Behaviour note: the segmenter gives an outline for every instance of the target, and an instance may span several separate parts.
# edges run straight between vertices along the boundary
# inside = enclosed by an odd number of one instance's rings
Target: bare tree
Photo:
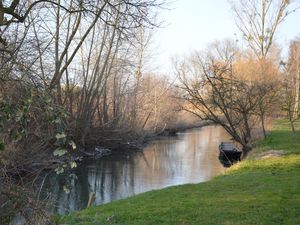
[[[108,26],[116,26],[116,29],[124,33],[124,36],[130,37],[132,30],[145,25],[151,27],[155,26],[154,20],[155,12],[153,9],[158,9],[162,3],[158,0],[145,0],[141,1],[137,0],[129,2],[122,0],[100,1],[102,0],[90,1],[81,0],[73,1],[58,0],[56,1],[41,0],[37,1],[12,1],[11,4],[1,1],[0,9],[2,21],[0,24],[1,30],[0,36],[2,41],[1,46],[1,51],[13,51],[11,47],[14,42],[9,35],[16,26],[25,27],[30,30],[33,24],[35,24],[35,30],[39,29],[39,32],[30,31],[35,34],[36,39],[41,39],[40,35],[47,39],[48,44],[40,45],[43,49],[39,52],[43,54],[52,48],[52,54],[55,55],[54,63],[55,67],[52,75],[49,81],[48,87],[50,90],[58,87],[58,92],[60,92],[59,85],[62,77],[66,71],[76,59],[80,48],[90,34],[97,23],[104,23]],[[115,24],[114,20],[111,20],[112,15],[118,15],[122,23]],[[32,38],[29,31],[25,36]]]
[[[268,75],[270,71],[269,61],[271,49],[272,49],[275,35],[281,23],[285,20],[287,16],[296,11],[299,7],[298,3],[294,3],[293,1],[281,0],[251,0],[249,1],[243,0],[237,1],[230,1],[232,6],[238,28],[242,34],[244,39],[247,43],[257,58],[257,69],[259,76],[257,83],[260,87],[261,94],[264,96],[259,102],[258,112],[261,122],[261,126],[263,131],[264,137],[266,137],[265,120],[276,98],[276,92],[277,94],[279,89],[276,82],[270,83],[269,80],[277,80],[276,76],[272,78]]]
[[[204,54],[196,53],[190,58],[176,65],[176,70],[181,82],[181,88],[187,93],[182,97],[190,103],[182,108],[192,113],[203,120],[208,120],[220,125],[231,135],[234,140],[241,144],[244,157],[251,150],[252,132],[257,120],[256,111],[261,97],[258,87],[255,83],[241,78],[234,68],[237,52],[227,45],[221,52],[219,47],[216,54]]]
[[[257,86],[260,97],[259,101],[258,102],[257,113],[260,119],[261,126],[264,138],[267,138],[266,123],[265,119],[275,111],[271,111],[277,108],[275,107],[278,106],[278,100],[280,88],[279,83],[277,80],[266,83],[258,83]]]
[[[273,43],[275,33],[277,32],[279,26],[289,14],[296,11],[300,7],[293,4],[292,1],[286,0],[240,0],[238,1],[230,1],[235,15],[236,23],[238,28],[241,32],[244,38],[258,58],[262,58],[266,57]]]
[[[280,89],[280,77],[278,67],[275,62],[271,59],[267,58],[257,60],[255,56],[251,56],[252,55],[245,57],[241,57],[237,62],[235,66],[236,73],[238,73],[240,78],[252,83],[256,85],[260,96],[261,96],[258,103],[258,107],[256,112],[259,117],[262,130],[263,136],[266,137],[266,120],[272,113],[276,107],[276,103],[278,99],[278,93]]]
[[[126,115],[128,109],[126,104],[130,99],[125,95],[133,90],[127,78],[133,74],[128,71],[134,67],[128,59],[131,55],[127,55],[127,50],[133,52],[134,47],[133,43],[135,32],[139,27],[152,28],[156,26],[154,19],[162,1],[158,0],[77,0],[73,1],[59,0],[38,0],[34,1],[16,0],[0,0],[0,112],[1,116],[0,127],[0,149],[1,179],[7,175],[7,179],[18,177],[32,173],[32,177],[45,168],[53,168],[58,173],[62,173],[67,168],[71,169],[77,166],[72,156],[68,157],[78,144],[86,145],[88,141],[93,141],[94,130],[100,131],[119,116],[118,124],[111,128],[116,128],[119,124],[128,122]],[[112,108],[110,92],[114,91],[114,104]],[[98,134],[96,142],[103,137]],[[115,77],[113,88],[111,81]],[[17,210],[24,210],[21,206]]]
[[[289,58],[286,66],[286,70],[287,76],[290,80],[291,85],[290,88],[294,89],[295,97],[294,95],[295,99],[294,111],[293,109],[295,115],[292,117],[298,117],[300,114],[300,42],[299,40],[295,40],[290,43]]]
[[[292,132],[294,136],[296,131],[295,126],[295,124],[296,120],[300,117],[297,115],[297,111],[295,109],[295,105],[299,104],[296,99],[295,96],[296,95],[295,91],[296,90],[291,87],[291,84],[288,79],[285,79],[283,83],[283,87],[281,93],[282,103],[281,107],[283,111],[287,113],[287,117],[291,126]]]
[[[281,93],[282,110],[287,113],[287,116],[289,120],[293,134],[295,134],[295,127],[294,123],[299,119],[299,115],[300,95],[300,45],[298,40],[295,40],[290,43],[289,55],[287,63],[281,62],[281,64],[283,67],[283,85]]]

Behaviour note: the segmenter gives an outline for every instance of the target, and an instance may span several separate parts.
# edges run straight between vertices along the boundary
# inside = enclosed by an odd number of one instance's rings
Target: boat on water
[[[219,151],[220,151],[219,155],[219,159],[222,164],[226,167],[229,167],[235,163],[241,160],[242,151],[239,150],[233,143],[229,142],[221,142],[221,143],[219,146]]]

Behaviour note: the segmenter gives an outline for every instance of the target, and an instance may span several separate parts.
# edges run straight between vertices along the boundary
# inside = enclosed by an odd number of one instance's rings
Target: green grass
[[[300,153],[300,122],[296,122],[295,124],[296,130],[296,134],[294,135],[292,134],[290,125],[288,121],[286,120],[281,120],[283,119],[275,121],[272,131],[265,140],[261,141],[258,143],[258,147],[255,149],[254,153],[256,153],[269,150],[282,150],[287,154],[296,153],[296,154]]]
[[[98,225],[96,224],[119,225],[183,225],[200,224],[233,225],[231,224],[243,225],[260,224],[264,225],[277,224],[289,224],[293,225],[300,224],[300,142],[299,138],[293,138],[290,134],[286,122],[281,120],[277,122],[269,138],[259,144],[259,151],[271,149],[284,150],[287,154],[279,158],[275,158],[260,160],[247,160],[235,166],[224,175],[215,178],[208,182],[192,185],[185,185],[172,187],[157,191],[153,191],[123,200],[100,206],[90,208],[61,218],[59,224],[67,224]]]

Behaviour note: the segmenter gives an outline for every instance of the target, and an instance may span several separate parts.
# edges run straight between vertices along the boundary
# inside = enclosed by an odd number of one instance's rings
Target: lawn
[[[254,152],[254,154],[262,151],[266,151],[271,149],[276,150],[283,150],[286,154],[297,153],[295,154],[300,154],[300,122],[296,122],[295,125],[296,129],[296,133],[294,136],[291,131],[290,123],[286,120],[281,119],[276,121],[273,126],[272,131],[264,141],[259,141],[257,147]]]
[[[210,181],[198,184],[177,186],[156,191],[152,191],[129,198],[104,205],[90,208],[67,216],[61,217],[58,224],[107,225],[173,225],[208,224],[229,225],[233,224],[242,225],[260,224],[264,225],[277,224],[292,224],[290,225],[300,224],[300,145],[299,132],[294,138],[291,134],[287,123],[283,120],[278,120],[274,126],[273,130],[268,139],[257,144],[257,149],[259,152],[271,149],[276,150],[283,150],[286,154],[280,157],[274,158],[255,160],[246,160],[230,169],[226,174],[217,177]]]

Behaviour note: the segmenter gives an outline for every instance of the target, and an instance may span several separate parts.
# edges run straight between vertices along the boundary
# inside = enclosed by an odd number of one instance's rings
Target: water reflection
[[[55,176],[50,177],[46,185],[46,191],[50,191],[57,203],[57,209],[59,213],[64,214],[68,212],[82,209],[86,207],[90,191],[95,193],[95,204],[97,205],[128,197],[140,193],[155,189],[160,189],[168,186],[189,183],[196,183],[205,181],[225,170],[218,160],[218,146],[220,142],[228,140],[228,136],[221,127],[210,126],[199,129],[191,130],[187,132],[179,134],[178,138],[170,138],[166,140],[155,141],[146,147],[141,152],[137,152],[124,155],[113,155],[102,158],[98,160],[90,160],[85,162],[76,171],[78,179],[71,182],[72,189],[70,193],[66,194],[63,190],[63,178],[59,178]]]

